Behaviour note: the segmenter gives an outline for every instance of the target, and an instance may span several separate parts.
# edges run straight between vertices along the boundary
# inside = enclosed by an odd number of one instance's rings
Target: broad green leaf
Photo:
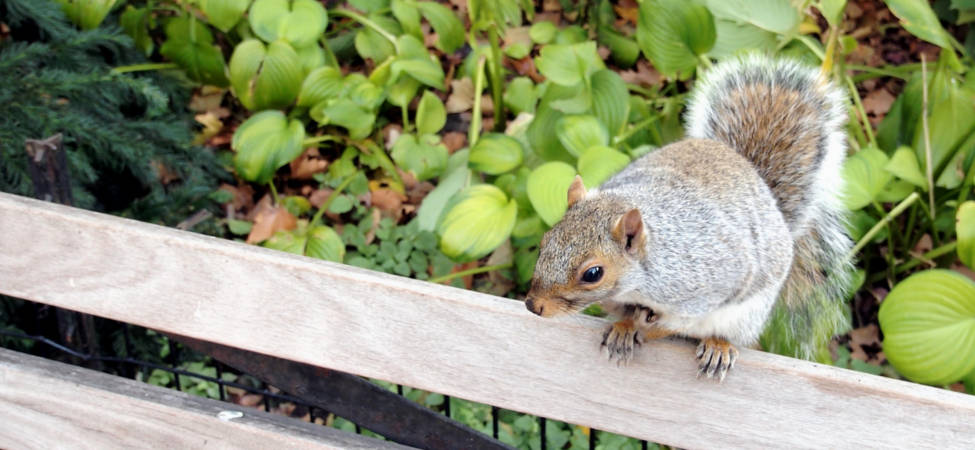
[[[534,118],[528,127],[527,134],[530,148],[546,161],[556,160],[567,161],[573,161],[573,157],[563,146],[558,138],[557,125],[564,114],[548,105],[544,97]]]
[[[517,140],[509,136],[498,133],[487,133],[479,138],[477,142],[470,152],[469,165],[471,169],[491,175],[498,175],[512,170],[520,165],[523,159],[523,148]]]
[[[298,106],[305,107],[310,107],[323,101],[337,97],[343,91],[342,74],[339,69],[331,67],[321,67],[308,74],[302,83],[299,95],[297,101]]]
[[[548,97],[550,99],[548,104],[553,108],[567,114],[581,114],[589,112],[592,107],[593,98],[590,84],[585,82],[581,82],[573,86],[565,86],[554,84],[549,85],[547,89]]]
[[[588,32],[579,25],[570,25],[559,29],[553,42],[554,44],[565,45],[569,45],[583,43],[589,41]]]
[[[645,0],[640,4],[636,37],[641,50],[661,73],[672,78],[686,78],[693,72],[698,63],[700,56],[706,54],[715,45],[716,33],[714,20],[708,9],[701,5],[681,0]]]
[[[356,33],[354,40],[354,46],[358,54],[364,59],[371,59],[377,64],[387,60],[389,57],[394,56],[396,50],[394,44],[377,32],[370,28],[366,27],[362,27]],[[367,17],[382,29],[395,36],[400,35],[402,31],[398,22],[390,17],[379,14],[371,14]]]
[[[576,170],[570,165],[563,162],[549,162],[538,167],[528,176],[527,191],[530,202],[537,213],[547,225],[551,226],[560,221],[566,210],[568,204],[567,197],[568,189],[576,174]]]
[[[392,0],[390,5],[393,15],[399,22],[405,32],[422,39],[421,17],[415,2],[407,0]]]
[[[884,168],[888,171],[901,179],[909,182],[925,191],[927,190],[927,180],[917,160],[914,150],[908,147],[902,146],[896,150],[894,154]]]
[[[265,41],[270,42],[283,38],[296,47],[305,47],[317,41],[322,35],[328,24],[327,10],[316,0],[254,0],[248,15],[249,22],[255,34]]]
[[[433,134],[438,132],[442,129],[446,122],[446,112],[444,104],[436,95],[429,91],[425,91],[418,105],[415,120],[418,134]]]
[[[438,89],[443,90],[444,78],[445,76],[441,65],[427,58],[423,59],[408,59],[406,60],[398,59],[392,63],[392,76],[395,78],[404,73],[409,75],[426,85]]]
[[[554,23],[547,21],[540,21],[535,23],[530,27],[529,34],[532,41],[538,44],[548,44],[553,40],[558,29]]]
[[[535,91],[535,86],[531,79],[527,77],[517,77],[508,82],[503,97],[506,107],[510,109],[516,115],[524,112],[533,113],[535,108],[535,103],[537,99]]]
[[[359,104],[346,98],[342,98],[331,101],[324,101],[313,106],[308,114],[322,125],[332,124],[344,127],[348,130],[350,138],[355,140],[364,138],[371,134],[376,115]]]
[[[294,49],[298,57],[304,73],[307,74],[316,69],[325,65],[326,56],[324,51],[316,42],[308,46]]]
[[[345,252],[345,245],[339,236],[332,228],[322,225],[310,228],[308,232],[308,239],[305,250],[305,255],[319,259],[343,263]]]
[[[464,42],[464,35],[465,31],[463,25],[451,9],[439,3],[428,1],[424,1],[417,4],[422,15],[426,19],[437,34],[438,39],[435,45],[437,48],[449,54],[457,50]]]
[[[971,114],[975,106],[975,94],[968,90],[950,85],[946,88],[947,97],[940,102],[934,104],[929,118],[931,159],[935,177],[939,176],[937,169],[946,163],[960,143],[967,137],[975,131],[975,114]],[[915,137],[913,145],[922,168],[926,168],[926,161],[924,137],[922,125],[919,120],[916,125]]]
[[[373,84],[359,74],[354,74],[347,75],[343,81],[345,88],[345,95],[347,98],[363,108],[375,114],[376,109],[384,102],[384,92],[382,88]]]
[[[152,20],[152,11],[147,7],[139,8],[135,8],[131,5],[127,5],[125,10],[120,17],[120,23],[125,33],[131,37],[138,48],[147,56],[151,55],[154,45],[152,38],[149,34],[149,27]]]
[[[409,106],[415,96],[421,85],[419,81],[412,77],[408,76],[403,76],[388,88],[388,99],[391,104],[404,108]]]
[[[435,231],[438,220],[447,203],[459,190],[468,185],[471,178],[471,172],[467,167],[468,150],[460,150],[451,155],[448,161],[447,175],[441,178],[436,188],[424,198],[417,212],[417,222],[420,230]]]
[[[606,128],[609,133],[609,137],[612,138],[620,134],[626,124],[629,108],[629,93],[625,83],[615,71],[609,70],[601,70],[592,75],[592,112]]]
[[[907,31],[920,38],[944,48],[951,48],[947,33],[942,27],[938,19],[927,0],[886,0],[885,2],[893,14],[899,18],[901,23]]]
[[[556,126],[558,138],[562,144],[569,153],[577,157],[581,155],[588,149],[595,146],[605,146],[609,144],[609,135],[605,127],[596,117],[589,115],[574,115],[572,116],[565,116],[561,118]]]
[[[837,26],[842,22],[843,14],[847,1],[845,0],[820,0],[814,4],[826,19],[831,26]]]
[[[438,224],[437,231],[440,236],[440,248],[443,253],[454,260],[463,261],[475,260],[488,254],[504,242],[508,238],[515,223],[517,212],[517,203],[513,200],[509,200],[502,190],[490,184],[482,184],[469,187],[460,191],[448,204],[442,217]]]
[[[790,35],[797,32],[800,21],[800,11],[788,0],[706,0],[707,8],[713,15],[715,19],[722,19],[741,24],[745,24],[780,35]]]
[[[630,158],[626,155],[610,147],[604,146],[595,146],[586,150],[579,158],[577,165],[579,173],[582,177],[587,188],[598,186],[625,167],[630,163]]]
[[[708,55],[718,59],[730,57],[741,51],[757,51],[771,53],[778,47],[779,37],[775,33],[747,24],[742,24],[722,19],[715,19],[715,25],[718,38]]]
[[[184,16],[171,19],[167,24],[165,28],[167,39],[160,48],[160,53],[167,58],[180,66],[186,73],[189,78],[202,83],[220,86],[226,86],[225,65],[222,52],[213,43],[213,38],[206,26],[199,22]]]
[[[613,60],[618,66],[625,68],[631,67],[639,57],[640,53],[640,47],[634,39],[625,36],[608,27],[599,27],[598,38],[599,43],[606,46],[610,49]]]
[[[304,75],[298,55],[286,41],[276,41],[267,46],[255,39],[250,39],[238,44],[231,58],[229,70],[233,90],[244,106],[252,110],[258,110],[274,108],[283,108],[291,104],[297,97]]]
[[[65,14],[72,22],[78,25],[85,30],[93,29],[98,27],[116,3],[116,0],[56,0],[60,3]]]
[[[880,150],[873,148],[865,148],[845,160],[843,170],[843,177],[845,181],[845,188],[844,205],[851,211],[859,209],[872,203],[891,178],[891,174],[884,169],[888,161],[887,156]]]
[[[515,264],[518,283],[523,284],[527,283],[532,279],[535,266],[537,262],[539,252],[538,249],[530,250],[527,248],[519,248],[515,254]]]
[[[414,174],[418,180],[422,181],[440,175],[446,167],[449,154],[447,149],[440,141],[439,137],[434,135],[422,135],[418,138],[410,133],[399,137],[392,148],[391,155],[397,166]]]
[[[242,18],[251,0],[198,0],[199,7],[207,18],[208,22],[220,30],[225,33],[229,32]]]
[[[298,195],[294,195],[290,196],[287,196],[282,199],[281,203],[289,213],[297,217],[302,215],[310,211],[311,207],[310,201],[306,197]]]
[[[975,371],[975,283],[957,272],[939,269],[917,272],[896,285],[881,304],[878,317],[884,336],[883,346],[885,355],[898,372],[915,382],[938,385],[951,383],[962,379]]]
[[[943,169],[935,182],[935,187],[942,187],[948,189],[956,189],[963,183],[965,176],[964,163],[967,155],[961,152],[957,152],[950,162]]]
[[[519,60],[529,55],[531,51],[531,47],[521,42],[513,42],[505,45],[504,50],[505,55],[506,55],[513,59]]]
[[[539,55],[535,60],[536,66],[543,75],[554,83],[566,86],[574,86],[586,80],[592,73],[605,67],[601,60],[596,52],[596,42],[589,41],[584,43],[568,45],[550,44],[542,48]]]
[[[901,201],[917,189],[914,185],[906,181],[900,180],[891,180],[876,196],[876,201],[883,203],[895,203]]]
[[[231,144],[236,153],[234,159],[237,174],[243,179],[264,185],[272,178],[277,169],[297,158],[302,153],[302,142],[305,136],[303,124],[297,120],[288,120],[282,112],[272,110],[260,112],[252,116],[239,126],[235,132]]]
[[[957,253],[962,262],[970,268],[975,269],[975,201],[968,200],[959,206],[956,216]]]
[[[357,9],[370,14],[379,11],[389,8],[391,3],[390,0],[349,0],[349,3]]]

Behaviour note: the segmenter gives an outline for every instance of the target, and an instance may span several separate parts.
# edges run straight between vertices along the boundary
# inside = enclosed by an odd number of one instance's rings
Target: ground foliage
[[[787,55],[822,67],[850,95],[849,156],[844,171],[859,273],[850,304],[855,329],[831,343],[832,362],[841,367],[963,390],[975,388],[975,283],[975,202],[969,199],[975,179],[975,75],[973,64],[975,3],[957,0],[756,1],[752,2],[645,0],[448,1],[382,0],[317,1],[311,0],[132,0],[107,3],[107,27],[81,32],[65,27],[37,27],[41,44],[21,44],[13,33],[5,36],[0,68],[17,68],[17,61],[45,59],[31,47],[77,35],[106,40],[99,54],[113,55],[133,45],[110,28],[119,23],[142,53],[162,65],[148,66],[114,55],[102,64],[188,77],[199,84],[192,99],[177,99],[133,83],[165,83],[166,77],[108,77],[139,97],[155,115],[187,106],[197,114],[197,141],[216,151],[237,177],[210,195],[224,213],[206,223],[232,238],[277,249],[516,298],[523,294],[531,277],[540,237],[564,212],[566,186],[577,173],[592,187],[633,159],[681,137],[683,104],[697,74],[744,49]],[[528,416],[504,413],[502,440],[523,447],[538,447],[539,423]],[[552,448],[585,446],[589,430],[548,420],[546,436]],[[451,399],[455,417],[482,431],[490,425],[487,406]],[[137,152],[125,164],[146,184],[161,183],[159,174],[143,171],[153,157]],[[444,396],[408,389],[409,397],[435,408],[444,408]],[[638,442],[602,432],[599,444],[607,448],[636,447]],[[10,30],[25,1],[2,0]],[[77,22],[88,30],[98,11]],[[5,183],[23,182],[4,171]],[[41,6],[32,14],[55,15]]]

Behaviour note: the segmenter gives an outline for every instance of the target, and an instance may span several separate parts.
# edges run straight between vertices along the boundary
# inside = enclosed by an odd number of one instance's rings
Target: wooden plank
[[[240,406],[192,395],[4,349],[0,351],[0,448],[198,448],[203,447],[251,449],[286,448],[348,448],[353,449],[406,448],[398,445]],[[222,412],[242,413],[241,417],[224,420],[217,417]]]
[[[721,384],[697,378],[692,345],[681,340],[666,340],[643,347],[629,367],[619,368],[599,358],[598,347],[605,321],[581,316],[545,320],[528,313],[520,302],[325,262],[8,195],[0,194],[0,292],[300,362],[382,379],[517,410],[682,447],[856,447],[961,447],[975,442],[975,397],[744,349],[733,373]]]

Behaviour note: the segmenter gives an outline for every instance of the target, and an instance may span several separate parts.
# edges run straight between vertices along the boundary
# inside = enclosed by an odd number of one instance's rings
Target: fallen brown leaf
[[[880,356],[881,341],[879,335],[879,327],[872,323],[863,327],[854,329],[849,332],[850,339],[851,357],[866,362],[878,364],[882,362]]]
[[[297,219],[282,206],[278,206],[263,210],[256,215],[252,229],[246,240],[247,243],[252,244],[258,243],[268,239],[276,232],[290,230],[296,228],[297,224]]]
[[[310,179],[316,173],[324,172],[328,165],[328,161],[322,158],[317,147],[309,147],[297,158],[290,163],[290,177],[296,179]]]
[[[471,109],[473,105],[474,87],[471,78],[454,79],[450,84],[451,88],[451,92],[446,101],[445,108],[448,113],[457,113],[467,111]]]
[[[452,153],[460,149],[465,147],[467,144],[467,137],[465,133],[457,132],[448,132],[443,135],[442,142],[447,148],[449,153]]]
[[[652,86],[659,85],[663,80],[663,76],[646,61],[644,60],[639,60],[636,65],[636,69],[620,71],[619,73],[624,82],[646,86]]]

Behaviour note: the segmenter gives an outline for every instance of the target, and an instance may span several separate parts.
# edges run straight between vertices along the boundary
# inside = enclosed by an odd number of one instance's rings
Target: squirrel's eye
[[[604,270],[601,266],[594,266],[589,268],[583,273],[581,277],[581,281],[588,283],[593,283],[597,282],[602,278]]]

